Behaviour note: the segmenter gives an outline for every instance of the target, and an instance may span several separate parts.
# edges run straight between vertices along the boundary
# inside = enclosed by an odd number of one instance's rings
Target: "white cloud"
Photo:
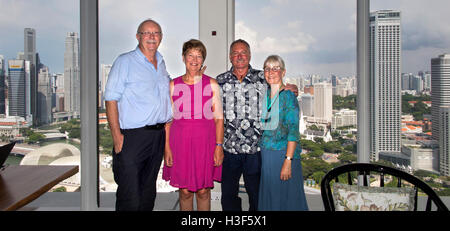
[[[298,20],[294,21],[291,21],[287,23],[287,27],[290,29],[300,29],[300,28],[302,24],[302,22]]]
[[[268,36],[260,39],[258,33],[245,25],[242,21],[236,22],[236,39],[241,38],[247,41],[250,45],[252,49],[252,52],[261,53],[277,53],[284,54],[282,53],[304,52],[308,50],[311,44],[313,44],[316,40],[312,35],[297,31],[293,36],[285,36],[280,34],[279,37]]]
[[[260,11],[263,16],[267,18],[271,18],[276,17],[280,15],[280,10],[275,8],[272,6],[264,6],[266,7],[262,7]]]

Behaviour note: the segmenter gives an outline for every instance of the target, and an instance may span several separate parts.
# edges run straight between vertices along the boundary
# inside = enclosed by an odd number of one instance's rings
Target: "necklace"
[[[280,91],[278,90],[276,95],[274,99],[272,99],[274,100],[270,99],[270,95],[268,93],[267,95],[267,99],[266,104],[267,108],[267,112],[270,112],[273,104],[273,102],[274,104],[279,97],[280,93],[284,91],[284,89],[283,89]],[[270,100],[270,105],[269,103]]]
[[[284,89],[280,90],[282,91],[277,91],[277,93],[274,99],[270,99],[270,95],[268,94],[267,93],[267,98],[266,103],[267,111],[266,118],[261,120],[263,120],[263,123],[269,123],[271,121],[271,117],[270,114],[273,104],[278,100],[280,93],[284,91]]]

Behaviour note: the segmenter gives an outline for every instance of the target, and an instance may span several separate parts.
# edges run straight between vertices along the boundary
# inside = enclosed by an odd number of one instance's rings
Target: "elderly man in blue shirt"
[[[171,103],[169,93],[169,83],[170,79],[162,56],[157,50],[162,39],[162,31],[160,25],[153,20],[149,19],[144,21],[139,25],[136,36],[139,43],[135,50],[120,55],[114,62],[108,77],[105,95],[107,117],[114,143],[113,156],[113,168],[114,178],[118,186],[116,194],[116,210],[153,210],[156,196],[156,181],[164,153],[165,139],[165,125],[172,117]]]

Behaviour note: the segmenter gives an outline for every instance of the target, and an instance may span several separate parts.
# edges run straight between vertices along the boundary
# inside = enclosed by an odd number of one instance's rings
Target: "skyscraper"
[[[9,75],[8,82],[9,87],[8,91],[9,105],[9,116],[18,116],[23,117],[30,121],[30,114],[31,110],[30,103],[30,65],[31,67],[30,61],[20,60],[8,60],[8,71]]]
[[[314,84],[314,117],[318,118],[331,122],[332,118],[332,87],[330,83],[316,83],[318,84]]]
[[[436,58],[431,59],[431,87],[432,95],[431,93],[432,105],[431,111],[432,117],[432,139],[438,141],[440,137],[440,127],[439,112],[441,106],[450,106],[450,54],[444,54],[440,55]]]
[[[74,32],[69,32],[65,40],[64,66],[64,108],[66,112],[70,112],[74,118],[78,118],[80,114],[80,72],[79,65],[80,61],[79,56],[79,42],[78,33]]]
[[[35,29],[31,28],[24,28],[24,59],[30,62],[30,90],[29,95],[31,114],[33,119],[33,123],[37,122],[36,115],[37,117],[37,72],[37,68],[39,64],[38,62],[36,47],[36,33]]]
[[[314,96],[308,93],[306,93],[301,95],[301,112],[302,112],[304,116],[308,116],[312,117],[314,114],[313,110],[314,108]]]
[[[100,103],[99,101],[99,106],[103,109],[105,108],[104,97],[104,95],[106,84],[110,70],[111,70],[112,65],[108,64],[101,64],[101,69],[100,84],[99,97]]]
[[[440,126],[439,128],[440,132],[439,143],[439,170],[441,174],[442,175],[446,176],[450,176],[450,107],[448,106],[442,106],[438,108],[440,109],[439,113],[439,122]]]
[[[369,123],[371,148],[370,146],[370,160],[378,160],[380,152],[393,153],[401,153],[401,30],[400,11],[380,10],[380,11],[372,12],[370,16],[369,37],[370,89],[369,95],[370,99]]]
[[[45,124],[49,124],[51,121],[52,95],[52,91],[50,83],[50,76],[49,69],[45,65],[41,65],[38,75],[38,86],[37,91],[38,89],[37,100],[38,98],[37,107],[37,123],[40,125]]]
[[[5,102],[6,98],[5,91],[5,80],[6,74],[4,60],[4,58],[1,54],[0,56],[0,114],[5,114],[6,112]]]

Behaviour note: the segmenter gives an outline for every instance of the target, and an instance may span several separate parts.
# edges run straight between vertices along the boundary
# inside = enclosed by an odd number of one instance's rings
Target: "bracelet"
[[[290,160],[294,159],[293,158],[288,156],[285,156],[285,159]]]
[[[223,144],[221,143],[217,143],[214,145],[219,146],[223,146]]]

